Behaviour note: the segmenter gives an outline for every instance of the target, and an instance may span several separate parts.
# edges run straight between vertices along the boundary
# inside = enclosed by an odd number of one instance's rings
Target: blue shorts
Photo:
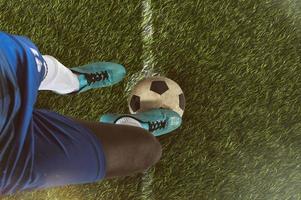
[[[99,140],[90,130],[77,123],[71,119],[53,112],[34,108],[40,84],[47,72],[47,65],[43,59],[36,46],[27,38],[0,32],[0,195],[9,194],[20,191],[45,188],[70,184],[77,184],[93,182],[103,179],[105,176],[105,158],[103,149]]]

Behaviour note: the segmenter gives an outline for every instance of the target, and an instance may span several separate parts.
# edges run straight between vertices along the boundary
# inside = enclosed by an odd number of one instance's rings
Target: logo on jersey
[[[31,51],[35,58],[35,60],[38,72],[40,73],[43,66],[45,70],[44,76],[42,80],[44,80],[48,73],[48,67],[46,61],[42,60],[41,61],[41,56],[37,50],[32,48],[30,48]]]
[[[42,67],[45,66],[47,67],[47,63],[46,62],[41,60],[40,57],[40,55],[38,51],[32,48],[30,48],[31,51],[35,58],[35,61],[37,66],[38,72],[41,72]]]

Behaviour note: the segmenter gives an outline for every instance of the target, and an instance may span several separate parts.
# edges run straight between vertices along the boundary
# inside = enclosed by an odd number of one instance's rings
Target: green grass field
[[[163,156],[160,162],[146,173],[124,178],[103,181],[98,183],[57,188],[32,192],[26,192],[3,198],[5,200],[152,200],[259,199],[301,199],[301,1],[293,0],[278,1],[274,0],[216,0],[192,0],[178,1],[174,0],[158,1],[152,0],[151,7],[153,26],[153,42],[149,51],[153,53],[155,71],[178,82],[186,94],[187,104],[182,127],[172,134],[159,138],[163,146]],[[114,87],[88,92],[78,96],[61,96],[48,92],[41,92],[36,107],[50,109],[69,116],[96,121],[100,114],[110,112],[128,112],[126,88],[132,77],[142,70],[144,61],[143,34],[143,7],[142,1],[134,0],[113,1],[97,0],[74,0],[70,1],[56,0],[45,1],[41,0],[0,0],[0,29],[12,33],[26,35],[35,42],[43,53],[53,55],[68,67],[98,60],[118,62],[124,64],[128,71],[128,76],[122,83]]]

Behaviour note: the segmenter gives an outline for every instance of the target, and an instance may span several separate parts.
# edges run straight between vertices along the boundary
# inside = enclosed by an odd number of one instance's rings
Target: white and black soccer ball
[[[176,112],[181,116],[183,115],[185,107],[185,98],[184,94],[182,90],[178,84],[172,80],[165,77],[148,77],[138,82],[138,83],[133,89],[129,98],[129,103],[128,101],[130,111],[132,114],[141,112],[156,108],[165,108],[170,109]]]

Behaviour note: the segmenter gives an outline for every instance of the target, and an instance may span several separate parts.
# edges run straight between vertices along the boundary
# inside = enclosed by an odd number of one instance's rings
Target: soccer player
[[[179,127],[181,123],[181,117],[175,112],[165,109],[156,109],[135,115],[120,115],[108,114],[101,117],[100,122],[91,122],[74,119],[47,110],[35,109],[34,105],[36,101],[38,90],[50,90],[59,94],[81,93],[90,89],[110,86],[122,80],[126,72],[122,65],[106,62],[100,62],[72,68],[67,68],[52,56],[43,56],[35,45],[27,38],[0,32],[0,195],[9,194],[20,191],[45,188],[70,184],[78,184],[98,181],[105,178],[130,175],[147,169],[158,161],[161,155],[161,147],[155,136],[168,133]]]

